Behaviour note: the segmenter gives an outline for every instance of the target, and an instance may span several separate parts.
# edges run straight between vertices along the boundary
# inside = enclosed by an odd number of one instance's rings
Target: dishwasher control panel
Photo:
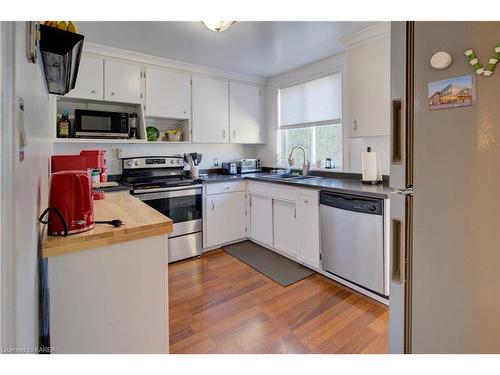
[[[362,197],[352,195],[335,193],[322,191],[320,195],[320,204],[346,210],[363,213],[378,215],[383,215],[383,200],[381,199]]]

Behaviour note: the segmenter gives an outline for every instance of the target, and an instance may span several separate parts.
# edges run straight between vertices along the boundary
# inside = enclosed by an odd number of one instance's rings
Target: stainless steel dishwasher
[[[321,243],[322,257],[322,266],[325,271],[356,284],[380,295],[388,296],[388,287],[385,281],[384,236],[384,200],[364,197],[321,191],[320,198]]]

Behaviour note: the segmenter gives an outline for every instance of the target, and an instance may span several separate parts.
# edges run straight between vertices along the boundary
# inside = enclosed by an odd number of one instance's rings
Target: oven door
[[[135,194],[135,196],[174,221],[173,231],[169,236],[170,238],[191,233],[200,232],[202,229],[202,188],[191,188],[187,189]]]

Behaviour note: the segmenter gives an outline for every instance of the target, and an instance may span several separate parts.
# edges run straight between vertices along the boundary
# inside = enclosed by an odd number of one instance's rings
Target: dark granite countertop
[[[291,181],[289,180],[281,180],[270,178],[270,173],[251,173],[240,175],[210,174],[206,176],[199,176],[204,183],[211,183],[229,181],[235,181],[245,179],[264,182],[284,184],[292,186],[351,194],[379,198],[387,198],[390,193],[394,191],[386,184],[368,185],[364,184],[359,180],[344,178],[335,178],[325,177]]]
[[[118,186],[114,187],[105,187],[101,189],[105,192],[115,192],[128,191],[132,190],[132,188],[131,186],[127,186],[119,183]]]
[[[109,175],[108,177],[108,181],[118,182],[118,186],[112,187],[107,187],[101,188],[105,193],[108,192],[113,192],[128,191],[132,190],[132,186],[130,185],[126,185],[124,184],[120,181],[121,175]]]

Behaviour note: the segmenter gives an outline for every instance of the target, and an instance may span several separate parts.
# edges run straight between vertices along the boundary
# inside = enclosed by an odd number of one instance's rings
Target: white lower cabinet
[[[305,264],[314,268],[320,268],[320,246],[319,211],[319,191],[304,189],[299,189],[297,199],[297,222],[298,252],[297,256],[298,260]]]
[[[273,245],[273,205],[272,198],[254,194],[250,194],[250,238],[268,245]]]
[[[246,206],[245,191],[208,195],[206,197],[206,247],[210,247],[244,238],[247,237],[246,230],[245,208]]]
[[[281,251],[287,255],[295,258],[297,255],[298,244],[296,210],[296,203],[282,200],[273,200],[273,244],[276,249]]]
[[[267,183],[252,181],[236,181],[230,182],[208,184],[205,188],[204,236],[205,240],[204,247],[208,248],[245,238],[249,238],[263,244],[267,247],[310,267],[320,269],[319,193],[317,190],[297,188],[280,184]],[[249,198],[247,208],[246,194]]]

